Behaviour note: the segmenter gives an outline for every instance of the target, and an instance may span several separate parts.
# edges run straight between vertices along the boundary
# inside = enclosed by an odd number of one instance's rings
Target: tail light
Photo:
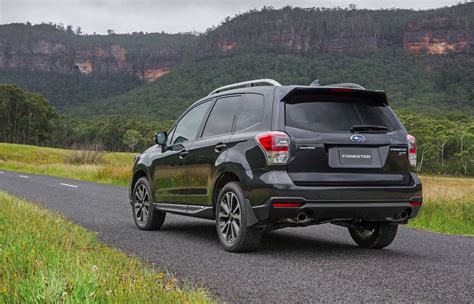
[[[408,151],[409,161],[411,166],[416,167],[417,158],[417,154],[416,139],[415,137],[409,134],[408,133],[407,138],[409,146],[408,147]]]
[[[289,160],[289,156],[290,138],[286,133],[278,131],[269,131],[271,132],[266,132],[256,135],[256,139],[258,143],[264,152],[266,156],[267,163],[270,165],[286,164]]]

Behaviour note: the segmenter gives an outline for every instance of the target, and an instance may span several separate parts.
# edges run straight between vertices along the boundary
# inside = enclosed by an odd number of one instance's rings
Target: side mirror
[[[155,143],[159,145],[164,146],[166,144],[167,138],[167,132],[157,132],[155,135]]]

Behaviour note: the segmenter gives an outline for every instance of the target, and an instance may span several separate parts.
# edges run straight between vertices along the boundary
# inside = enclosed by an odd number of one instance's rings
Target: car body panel
[[[196,140],[191,148],[187,157],[189,162],[185,169],[186,178],[189,180],[189,191],[186,198],[188,203],[191,205],[212,205],[212,182],[214,177],[219,169],[225,162],[228,151],[226,147],[219,151],[218,146],[222,145],[223,146],[229,143],[231,135],[229,133],[221,136],[217,136]]]

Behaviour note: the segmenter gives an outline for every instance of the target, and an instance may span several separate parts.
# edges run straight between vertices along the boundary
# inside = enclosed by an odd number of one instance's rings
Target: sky
[[[279,8],[288,5],[295,7],[348,7],[350,3],[356,4],[358,8],[368,8],[372,9],[385,8],[400,8],[423,9],[455,5],[460,0],[326,0],[263,0],[203,0],[199,1],[191,0],[56,0],[0,0],[0,24],[29,21],[33,24],[44,22],[62,23],[66,25],[80,26],[83,33],[90,33],[105,34],[108,29],[113,29],[116,33],[145,32],[166,32],[170,33],[185,32],[202,32],[211,27],[219,25],[227,16],[232,16],[255,8],[260,10],[264,5]]]

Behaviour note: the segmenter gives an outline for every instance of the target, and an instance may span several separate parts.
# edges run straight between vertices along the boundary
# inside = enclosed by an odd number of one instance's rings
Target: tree
[[[139,142],[143,140],[142,136],[141,135],[137,130],[130,129],[126,131],[123,137],[123,143],[130,148],[131,152],[133,152],[135,147]]]
[[[57,115],[54,109],[42,95],[34,93],[26,92],[16,85],[0,84],[0,140],[7,142],[18,143],[43,143],[50,139],[53,128],[53,121]]]
[[[108,29],[107,32],[108,35],[112,35],[116,33],[115,32],[113,29]]]
[[[82,30],[80,26],[79,25],[76,29],[76,33],[77,35],[81,35],[82,34]]]

